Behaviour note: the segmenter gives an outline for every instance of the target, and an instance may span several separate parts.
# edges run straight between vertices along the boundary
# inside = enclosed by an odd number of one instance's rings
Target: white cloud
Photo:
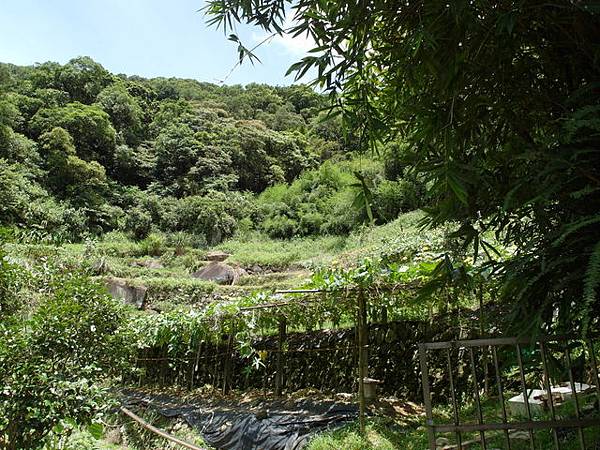
[[[315,41],[307,34],[303,34],[295,37],[290,34],[276,35],[270,38],[268,34],[261,34],[253,33],[253,38],[256,43],[265,42],[263,45],[275,45],[280,47],[288,54],[295,56],[303,56],[310,50],[315,47]],[[283,27],[285,29],[291,28],[294,24],[286,21]]]
[[[306,35],[302,35],[294,37],[288,34],[281,36],[276,36],[273,41],[278,45],[282,46],[285,50],[291,54],[298,55],[304,55],[310,50],[315,47],[315,43],[311,37]]]

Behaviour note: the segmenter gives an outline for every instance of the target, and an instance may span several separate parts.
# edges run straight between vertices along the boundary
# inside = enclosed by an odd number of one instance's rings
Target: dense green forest
[[[301,235],[346,233],[365,221],[385,222],[394,219],[400,211],[416,208],[423,199],[423,187],[414,180],[407,180],[391,149],[386,163],[351,161],[353,140],[338,120],[327,120],[328,98],[303,85],[276,87],[264,85],[218,86],[193,80],[137,77],[111,74],[89,57],[78,57],[63,65],[47,63],[25,68],[3,63],[0,100],[1,224],[15,226],[37,241],[72,242],[113,230],[124,231],[141,240],[153,230],[189,232],[199,244],[215,244],[233,235],[240,226],[259,229],[274,237],[286,238]]]

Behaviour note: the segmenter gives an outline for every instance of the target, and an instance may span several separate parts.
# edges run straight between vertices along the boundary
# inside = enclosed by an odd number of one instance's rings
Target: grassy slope
[[[420,211],[413,211],[402,215],[397,219],[385,225],[373,227],[366,227],[347,236],[324,236],[286,240],[273,240],[261,235],[254,235],[244,239],[231,239],[221,244],[216,248],[232,253],[231,261],[247,266],[255,264],[272,267],[286,267],[295,266],[312,267],[335,263],[352,264],[361,258],[393,252],[401,253],[405,255],[426,257],[426,253],[442,247],[444,243],[444,229],[422,230],[419,224],[425,214]]]
[[[167,245],[168,237],[155,234],[142,242],[135,242],[118,233],[110,233],[101,240],[78,244],[69,244],[59,247],[35,244],[12,244],[9,249],[12,256],[26,264],[32,264],[50,258],[75,267],[90,267],[98,276],[123,278],[133,285],[143,285],[148,287],[150,301],[167,310],[169,305],[198,303],[241,295],[258,290],[285,289],[301,286],[310,275],[311,270],[319,266],[340,264],[345,265],[353,264],[364,257],[398,252],[404,255],[407,261],[426,257],[444,244],[442,230],[421,231],[418,225],[424,214],[415,210],[386,225],[370,228],[365,228],[347,236],[323,236],[300,238],[288,240],[275,240],[256,233],[226,241],[214,248],[232,253],[227,263],[248,269],[251,273],[240,279],[236,286],[222,286],[194,279],[190,275],[204,264],[207,249],[177,248]],[[150,261],[159,262],[163,268],[146,268],[143,263]]]
[[[260,289],[290,288],[300,285],[313,268],[324,265],[347,265],[355,263],[362,258],[388,254],[399,254],[407,263],[434,258],[446,244],[444,230],[422,230],[419,225],[424,213],[417,211],[403,215],[393,222],[379,227],[365,228],[348,236],[324,236],[292,239],[287,241],[275,240],[257,234],[228,240],[215,248],[232,254],[228,262],[248,268],[257,266],[262,272],[242,278],[238,286],[219,286],[190,278],[190,274],[201,266],[207,250],[187,248],[182,254],[177,254],[176,249],[163,244],[136,243],[119,236],[110,235],[101,242],[67,245],[60,247],[14,244],[10,246],[11,256],[22,261],[39,261],[50,255],[74,265],[91,264],[101,260],[105,261],[107,274],[128,279],[131,283],[147,285],[161,304],[190,303],[190,296],[216,294],[215,300],[237,295],[244,291]],[[377,417],[368,419],[367,436],[361,436],[356,422],[335,431],[323,433],[310,443],[308,450],[343,449],[355,450],[422,449],[427,448],[427,440],[422,416],[416,415],[409,421],[400,424],[387,418]],[[151,259],[159,260],[164,268],[152,269],[134,264]],[[541,431],[537,437],[539,449],[550,443],[551,435]],[[578,448],[576,435],[568,435],[562,448]],[[446,408],[436,413],[447,422],[451,420],[451,412]],[[491,437],[491,444],[502,448],[502,436]],[[600,430],[590,430],[588,441],[598,440]],[[529,448],[527,441],[516,441],[512,448]],[[97,442],[89,448],[109,449],[114,447]],[[163,443],[153,442],[154,448],[167,448]],[[468,407],[462,413],[473,415]],[[452,443],[453,436],[447,436]]]

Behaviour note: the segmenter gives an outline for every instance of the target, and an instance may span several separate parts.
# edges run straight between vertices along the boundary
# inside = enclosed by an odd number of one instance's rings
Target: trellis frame
[[[569,342],[580,342],[577,338],[562,336],[541,336],[536,338],[524,337],[512,337],[464,340],[424,343],[419,344],[419,354],[429,447],[430,450],[437,450],[436,433],[451,432],[456,434],[458,450],[462,449],[462,432],[479,432],[481,445],[486,450],[487,444],[486,431],[504,431],[506,448],[511,449],[509,430],[528,430],[531,449],[535,448],[534,430],[552,429],[554,448],[560,450],[560,444],[557,433],[557,428],[573,428],[577,430],[579,443],[582,450],[586,448],[583,428],[593,426],[600,426],[600,418],[583,418],[575,385],[569,346]],[[567,367],[569,374],[569,382],[574,400],[576,415],[576,419],[557,419],[551,392],[550,379],[547,363],[547,353],[546,344],[552,342],[562,343],[565,351]],[[515,348],[519,370],[521,388],[523,395],[527,417],[526,421],[509,422],[507,417],[501,376],[498,363],[497,347],[508,346]],[[427,356],[428,351],[443,351],[447,352],[447,364],[449,377],[454,423],[434,423],[433,414]],[[536,420],[532,418],[522,356],[522,345],[533,345],[538,346],[541,358],[544,385],[549,401],[551,420]],[[476,348],[485,349],[490,348],[493,358],[502,422],[487,423],[484,421],[479,394],[479,386],[474,354]],[[456,386],[454,386],[452,360],[450,352],[455,349],[466,349],[469,353],[471,375],[475,386],[473,395],[477,413],[477,423],[461,423],[456,396]],[[590,338],[582,344],[588,349],[597,399],[600,405],[600,382],[596,357],[594,340]]]

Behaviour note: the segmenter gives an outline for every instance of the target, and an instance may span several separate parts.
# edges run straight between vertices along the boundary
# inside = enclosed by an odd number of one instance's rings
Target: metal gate
[[[583,340],[561,336],[543,336],[538,338],[518,337],[450,341],[419,344],[419,353],[429,446],[430,450],[443,449],[462,449],[475,443],[485,450],[492,439],[503,442],[504,448],[510,449],[516,439],[527,439],[531,449],[537,448],[535,430],[551,430],[553,448],[560,449],[564,436],[576,432],[580,448],[587,449],[584,431],[587,427],[600,427],[600,386],[596,350],[599,344],[591,339]],[[449,386],[453,420],[434,420],[429,359],[436,357],[438,362],[442,360],[445,352],[445,366],[436,370],[444,372],[442,378]],[[473,390],[465,398],[473,402],[476,416],[474,421],[461,418],[459,391],[456,384],[456,374],[460,365]],[[524,406],[522,417],[508,413],[505,395],[512,389],[516,391]],[[562,388],[552,386],[549,362],[555,363],[560,360],[564,362],[562,366],[565,384]],[[488,420],[482,408],[482,395],[498,409],[498,419]],[[563,404],[559,397],[560,388],[569,399],[569,403],[574,411],[567,418],[562,412]],[[589,381],[591,385],[584,385],[582,379],[575,381],[573,358],[577,359],[577,374]],[[455,436],[455,442],[451,444],[449,439],[436,438],[441,432]],[[536,378],[540,384],[541,390],[531,389]],[[528,363],[537,362],[538,366],[524,363],[524,351],[528,357]],[[465,435],[475,433],[475,438],[467,442]],[[590,408],[584,401],[598,402]],[[536,414],[541,401],[543,414]],[[507,368],[514,374],[510,379],[506,374]],[[483,384],[489,388],[487,394],[481,390]],[[452,355],[462,355],[463,363]],[[541,394],[533,400],[534,391]],[[582,390],[586,386],[586,396]],[[497,396],[498,402],[492,400]]]

